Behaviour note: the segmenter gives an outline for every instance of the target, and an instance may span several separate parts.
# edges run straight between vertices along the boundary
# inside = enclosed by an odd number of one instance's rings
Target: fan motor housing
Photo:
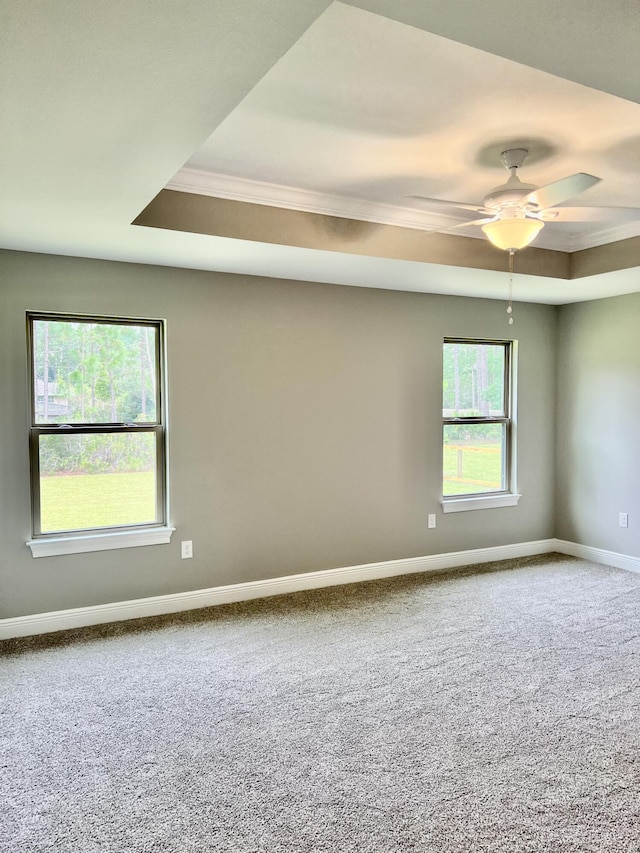
[[[489,208],[500,208],[506,206],[519,206],[520,202],[531,192],[537,189],[537,185],[527,184],[517,180],[517,183],[511,183],[511,178],[507,183],[491,189],[484,200],[485,206]]]
[[[512,167],[513,171],[506,183],[493,188],[489,192],[485,197],[484,203],[487,208],[500,209],[506,207],[519,206],[521,201],[534,190],[539,188],[535,185],[525,183],[520,180],[517,175],[516,168]]]

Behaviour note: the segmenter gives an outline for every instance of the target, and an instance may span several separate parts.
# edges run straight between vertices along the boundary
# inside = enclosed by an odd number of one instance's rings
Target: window
[[[28,340],[30,357],[31,403],[30,449],[33,537],[29,544],[35,556],[169,541],[171,529],[166,526],[165,428],[163,374],[163,323],[155,321],[32,313],[28,315]],[[155,529],[161,536],[148,536]]]
[[[514,343],[509,341],[445,339],[443,349],[443,508],[445,512],[513,505],[517,502],[519,496],[515,494],[514,436],[513,407]]]

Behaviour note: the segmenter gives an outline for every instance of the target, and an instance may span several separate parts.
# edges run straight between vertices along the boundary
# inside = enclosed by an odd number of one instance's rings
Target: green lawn
[[[155,472],[137,472],[131,473],[50,476],[41,478],[41,527],[44,532],[137,524],[156,521],[155,492]]]
[[[444,464],[443,489],[445,495],[480,493],[501,490],[501,444],[466,444],[458,442],[454,445],[444,445]]]

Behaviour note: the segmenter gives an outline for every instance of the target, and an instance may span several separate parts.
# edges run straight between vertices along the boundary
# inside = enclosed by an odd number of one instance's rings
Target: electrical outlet
[[[193,545],[192,540],[181,541],[181,559],[188,559],[193,557]]]
[[[628,514],[626,513],[622,512],[620,513],[619,514],[619,526],[622,528],[628,528]]]
[[[428,528],[431,529],[436,528],[436,517],[435,513],[430,513],[432,514],[428,514]]]

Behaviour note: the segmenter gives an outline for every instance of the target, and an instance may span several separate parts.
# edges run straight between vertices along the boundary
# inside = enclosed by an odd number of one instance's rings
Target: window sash
[[[62,314],[42,312],[27,312],[27,341],[30,385],[29,390],[29,401],[30,423],[32,427],[61,426],[57,421],[37,421],[36,406],[37,400],[35,366],[35,322],[61,322],[142,327],[154,329],[156,337],[156,343],[154,357],[156,408],[156,419],[134,423],[145,425],[161,425],[164,421],[164,392],[163,373],[164,327],[163,321],[157,320],[74,314]],[[75,421],[69,424],[75,427],[88,427],[113,425],[126,425],[121,422],[101,421],[85,422]]]
[[[512,358],[512,341],[507,341],[484,339],[452,338],[445,338],[443,342],[443,353],[445,346],[458,344],[467,345],[498,347],[504,347],[503,368],[503,385],[502,414],[498,416],[462,416],[458,418],[448,419],[443,415],[443,421],[447,420],[464,421],[468,420],[473,421],[487,417],[490,421],[500,417],[510,419],[511,415],[512,394],[511,390]]]
[[[443,453],[442,478],[443,500],[452,499],[458,499],[462,497],[471,496],[479,497],[505,494],[510,492],[511,474],[511,424],[508,418],[498,418],[484,419],[450,419],[443,421],[443,435],[442,439]],[[478,491],[462,492],[451,494],[444,494],[445,477],[444,454],[445,443],[444,436],[446,427],[464,425],[465,422],[471,425],[498,425],[502,426],[501,447],[501,457],[500,476],[501,488]]]
[[[98,531],[159,527],[166,525],[165,506],[166,485],[165,480],[165,437],[162,425],[152,426],[145,425],[130,427],[112,425],[108,427],[93,427],[89,428],[71,427],[36,427],[31,430],[30,441],[30,463],[31,463],[33,538],[54,536],[72,532],[94,533]],[[155,480],[156,484],[155,505],[155,520],[125,525],[73,528],[56,531],[42,531],[41,514],[40,437],[48,435],[133,434],[150,433],[155,435]]]

